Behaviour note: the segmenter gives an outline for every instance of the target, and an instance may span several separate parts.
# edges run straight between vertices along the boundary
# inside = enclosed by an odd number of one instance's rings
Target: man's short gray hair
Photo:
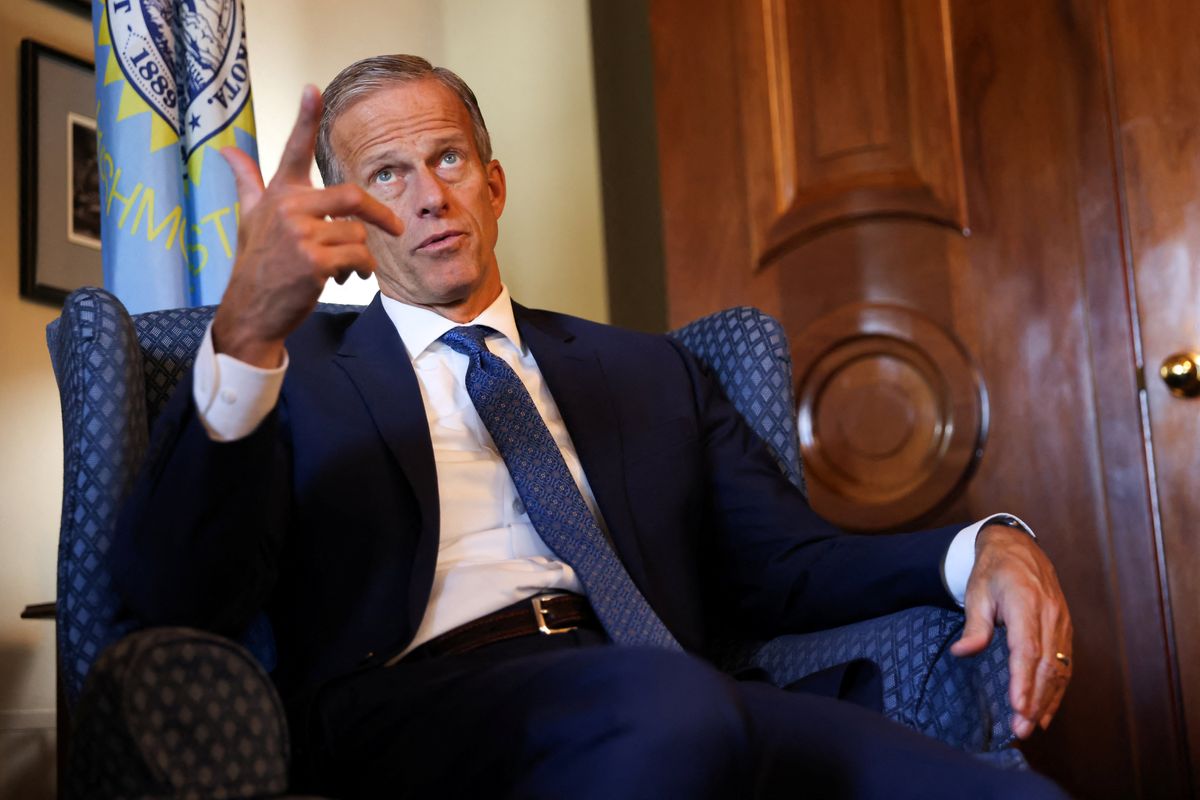
[[[473,136],[478,154],[485,165],[492,160],[491,141],[477,100],[471,89],[457,74],[443,67],[433,67],[426,59],[411,55],[396,54],[371,57],[355,62],[341,71],[324,90],[324,106],[316,143],[315,155],[319,170],[326,185],[338,184],[344,180],[342,166],[334,155],[330,141],[333,125],[342,113],[354,103],[372,93],[389,86],[425,79],[432,79],[446,86],[462,100],[470,115],[473,125]]]

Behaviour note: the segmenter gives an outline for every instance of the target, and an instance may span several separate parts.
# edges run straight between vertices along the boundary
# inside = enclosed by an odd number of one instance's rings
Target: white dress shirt
[[[420,386],[435,457],[441,519],[439,547],[431,596],[418,632],[405,653],[443,632],[548,589],[584,593],[576,574],[547,547],[532,526],[506,468],[467,393],[464,379],[469,360],[438,339],[458,324],[433,312],[382,296],[383,306],[403,341]],[[277,402],[288,360],[276,369],[261,369],[214,351],[210,326],[198,351],[194,371],[194,401],[210,439],[230,442],[251,434]],[[496,300],[470,324],[484,324],[500,332],[485,343],[517,373],[544,419],[589,507],[603,529],[605,525],[563,420],[532,354],[520,339],[506,286]],[[942,577],[949,593],[961,607],[975,558],[975,541],[979,530],[993,518],[1012,515],[994,514],[966,527],[951,542],[942,565]],[[1033,532],[1018,519],[1025,532]]]

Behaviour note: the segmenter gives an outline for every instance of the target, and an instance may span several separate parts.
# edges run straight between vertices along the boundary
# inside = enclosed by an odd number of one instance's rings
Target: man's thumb
[[[951,645],[950,652],[957,657],[969,656],[981,652],[990,642],[994,632],[994,625],[989,616],[968,611],[967,617],[961,637]]]
[[[247,154],[238,148],[230,146],[221,149],[220,153],[229,165],[234,175],[240,205],[243,214],[257,203],[264,190],[264,181],[257,162]]]

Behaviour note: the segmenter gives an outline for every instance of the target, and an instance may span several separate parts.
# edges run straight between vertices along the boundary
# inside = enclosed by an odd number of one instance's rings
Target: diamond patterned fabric
[[[176,384],[190,368],[208,325],[216,309],[215,305],[191,308],[171,309],[145,313],[133,317],[133,323],[142,352],[147,414],[147,421],[151,426],[168,401]],[[327,312],[356,311],[361,310],[359,306],[320,303],[316,310]]]
[[[762,669],[776,685],[786,685],[815,672],[856,659],[869,659],[880,668],[884,686],[884,714],[951,745],[973,752],[1005,752],[998,764],[1024,764],[1019,751],[1005,749],[1014,741],[1008,722],[1012,713],[1008,700],[1007,648],[999,635],[984,653],[969,659],[954,658],[947,649],[962,629],[962,613],[931,608],[919,608],[829,631],[780,637],[765,644],[736,642],[718,658],[728,672]],[[695,321],[670,334],[710,368],[737,410],[766,444],[787,477],[804,492],[804,481],[794,411],[790,352],[785,332],[776,320],[755,308],[739,307],[721,311]]]
[[[106,560],[121,502],[130,489],[148,440],[141,362],[133,326],[123,307],[108,293],[98,289],[82,289],[69,296],[61,317],[49,326],[47,336],[62,401],[64,453],[64,485],[58,560],[58,645],[66,695],[72,704],[77,700],[84,676],[101,651],[131,628],[112,624],[118,606]]]
[[[133,629],[130,624],[114,624],[118,602],[107,565],[107,556],[120,505],[130,490],[148,443],[150,426],[193,360],[215,307],[155,311],[130,318],[122,304],[110,293],[100,288],[83,288],[69,295],[61,316],[47,327],[47,338],[62,403],[64,454],[64,485],[58,560],[58,642],[64,686],[69,703],[74,706],[90,666],[105,647]],[[264,615],[256,620],[244,641],[264,664],[273,665],[275,647]],[[358,310],[352,306],[320,304],[322,311]]]
[[[215,311],[214,305],[143,313],[132,318],[142,352],[147,416],[147,423],[151,426],[168,401],[176,385],[191,366],[207,327]]]
[[[692,322],[669,334],[683,345],[715,374],[733,405],[769,448],[784,473],[801,491],[805,491],[792,393],[792,374],[790,353],[786,335],[778,321],[756,308],[738,307],[721,311]]]
[[[149,796],[179,798],[231,798],[274,795],[286,790],[289,741],[282,706],[266,673],[246,651],[229,641],[203,632],[181,628],[157,628],[129,635],[103,653],[90,676],[77,712],[65,792],[67,798],[125,798]]]
[[[984,653],[963,660],[950,654],[948,646],[960,636],[964,620],[960,612],[928,607],[921,607],[827,631],[779,637],[765,644],[746,647],[729,657],[726,667],[742,670],[755,666],[766,672],[773,684],[785,685],[818,671],[857,659],[866,659],[878,665],[883,679],[883,711],[888,717],[969,752],[994,751],[1008,746],[1016,740],[1009,725],[1012,713],[1008,700],[1008,652],[1002,627]]]

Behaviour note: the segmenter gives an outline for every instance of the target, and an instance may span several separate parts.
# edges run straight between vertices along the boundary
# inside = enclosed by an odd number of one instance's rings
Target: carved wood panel
[[[835,3],[788,0],[744,0],[739,33],[745,66],[741,123],[746,147],[746,190],[752,215],[753,261],[761,266],[831,226],[872,217],[915,218],[961,231],[969,229],[955,101],[953,55],[948,4],[937,0],[847,0]]]
[[[931,512],[965,482],[986,436],[987,398],[978,374],[963,346],[952,334],[924,315],[901,306],[862,303],[847,305],[817,321],[792,338],[800,441],[810,500],[826,517],[841,521],[847,527],[876,531]]]
[[[832,267],[810,243],[835,229],[901,221],[959,236],[969,228],[957,116],[950,10],[941,0],[848,0],[841,2],[741,0],[734,36],[740,54],[736,82],[740,104],[739,132],[743,142],[745,206],[749,213],[746,262],[768,283],[782,289],[777,312],[813,327],[793,328],[798,343],[820,342],[825,352],[797,351],[799,417],[815,508],[850,529],[880,530],[911,522],[946,502],[972,471],[983,435],[985,392],[943,309],[926,309],[930,297],[947,296],[948,250],[921,233],[902,232],[890,245],[906,254],[901,280],[877,282],[870,275],[889,266],[847,239]],[[822,292],[827,305],[814,309],[788,291],[798,277],[824,285],[839,272],[848,283],[864,282],[882,288],[875,300],[889,305],[887,313],[859,314],[859,293]],[[872,436],[905,440],[895,453],[868,455]],[[865,321],[906,316],[906,321],[879,338]],[[924,281],[912,282],[907,260],[930,260]],[[859,412],[872,416],[872,426],[860,426]]]

